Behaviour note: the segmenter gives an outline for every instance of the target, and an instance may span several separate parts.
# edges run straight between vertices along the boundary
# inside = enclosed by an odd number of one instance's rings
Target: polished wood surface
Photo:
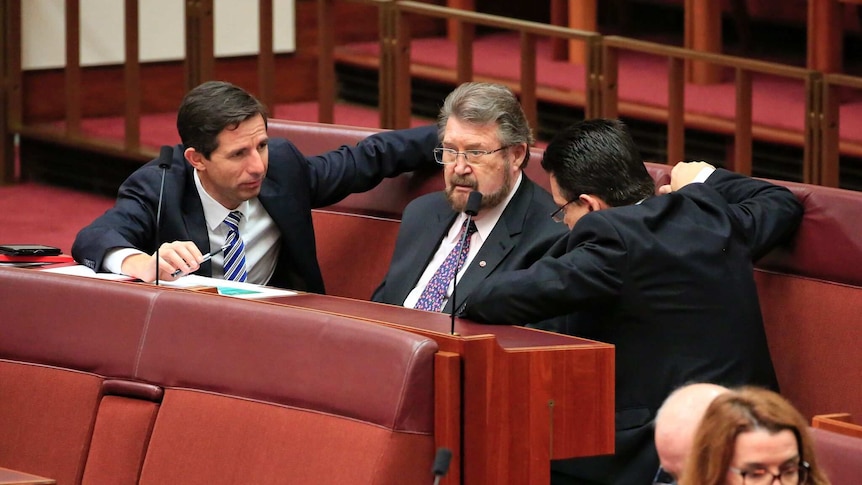
[[[847,413],[838,413],[834,414],[815,415],[812,419],[812,427],[821,429],[858,438],[862,438],[862,424],[858,424],[853,422],[851,414]]]
[[[523,327],[486,325],[456,318],[453,335],[449,315],[343,298],[311,294],[272,298],[269,302],[351,317],[424,335],[437,340],[442,355],[459,354],[462,392],[460,409],[462,449],[459,456],[463,483],[549,483],[549,460],[612,453],[614,440],[614,349],[612,345]],[[454,414],[457,397],[438,387],[439,404],[448,415]],[[437,429],[442,435],[452,436],[452,417],[438,416]],[[453,380],[454,363],[448,359],[437,363],[445,378]]]
[[[57,484],[55,480],[38,476],[1,467],[0,468],[0,485],[50,485]]]

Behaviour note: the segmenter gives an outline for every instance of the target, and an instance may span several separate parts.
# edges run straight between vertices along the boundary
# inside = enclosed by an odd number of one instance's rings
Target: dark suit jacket
[[[550,246],[568,232],[566,226],[554,222],[550,215],[557,208],[550,194],[523,175],[521,184],[502,214],[500,219],[458,283],[456,292],[459,302],[471,293],[486,277],[495,272],[525,268],[544,255]],[[405,209],[389,270],[383,281],[373,294],[372,300],[401,306],[409,293],[413,289],[457,215],[445,198],[443,192],[436,192],[416,198]],[[451,300],[442,311],[451,312]],[[479,265],[480,260],[486,262],[484,266]]]
[[[438,143],[436,126],[385,132],[368,137],[354,147],[345,147],[319,156],[305,157],[289,140],[271,139],[269,145],[269,164],[267,174],[259,195],[259,200],[272,218],[281,233],[279,259],[269,285],[323,293],[324,287],[316,255],[311,209],[331,205],[352,193],[370,190],[384,178],[425,166],[436,165],[433,159],[433,149]],[[75,260],[97,271],[101,270],[106,251],[113,248],[136,248],[146,253],[155,252],[155,218],[161,174],[157,159],[134,172],[121,186],[115,206],[79,232],[71,250]],[[183,158],[184,146],[174,146],[172,163],[167,171],[162,208],[160,241],[191,240],[204,252],[210,250],[203,210],[193,177],[193,168]],[[207,261],[197,273],[209,277],[212,273],[211,264]]]
[[[518,324],[571,313],[564,332],[616,345],[616,403],[617,457],[591,461],[599,466],[590,473],[582,459],[554,467],[604,483],[648,483],[658,466],[654,448],[651,422],[664,398],[674,389],[688,382],[704,381],[730,385],[752,384],[778,388],[768,349],[753,274],[753,261],[789,235],[801,220],[802,206],[787,189],[719,169],[702,184],[691,184],[674,193],[645,200],[642,204],[593,212],[584,216],[573,228],[565,247],[555,247],[556,257],[544,258],[526,270],[498,274],[490,278],[467,299],[463,315],[478,321],[501,324]]]

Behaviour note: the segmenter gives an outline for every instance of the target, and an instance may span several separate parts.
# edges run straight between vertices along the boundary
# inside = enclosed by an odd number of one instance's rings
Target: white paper
[[[249,299],[256,299],[281,296],[287,296],[296,295],[297,293],[293,291],[263,286],[252,284],[200,276],[192,274],[181,277],[174,281],[164,281],[160,282],[161,285],[169,287],[192,289],[204,287],[210,288],[215,287],[220,295],[230,296]]]

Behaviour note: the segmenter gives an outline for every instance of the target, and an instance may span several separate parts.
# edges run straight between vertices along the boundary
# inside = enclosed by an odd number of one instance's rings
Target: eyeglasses
[[[465,160],[468,165],[475,166],[481,165],[483,157],[509,148],[512,145],[506,145],[494,150],[467,150],[460,152],[450,148],[435,148],[434,151],[435,160],[439,163],[444,165],[453,164],[457,162],[459,156],[463,155]]]
[[[551,218],[558,223],[563,223],[565,220],[566,210],[567,206],[574,202],[578,199],[574,199],[576,200],[572,200],[561,206],[555,211],[551,214]],[[662,481],[658,483],[663,483]]]
[[[745,485],[772,485],[777,478],[781,485],[801,485],[806,484],[810,469],[810,465],[803,461],[798,464],[792,465],[780,470],[778,474],[774,474],[764,468],[758,468],[745,470],[732,467],[729,468],[730,471],[741,476]]]
[[[653,485],[677,485],[677,481],[675,477],[670,473],[665,470],[660,466],[652,482]]]

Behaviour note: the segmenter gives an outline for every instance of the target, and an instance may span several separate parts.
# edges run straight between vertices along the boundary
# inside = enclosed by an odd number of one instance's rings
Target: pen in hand
[[[210,252],[203,255],[202,259],[199,264],[203,264],[204,262],[208,261],[212,258],[214,253]],[[176,277],[183,273],[181,269],[176,269],[171,275],[172,277]],[[219,252],[223,251],[229,247],[229,244],[224,244],[219,250]]]

